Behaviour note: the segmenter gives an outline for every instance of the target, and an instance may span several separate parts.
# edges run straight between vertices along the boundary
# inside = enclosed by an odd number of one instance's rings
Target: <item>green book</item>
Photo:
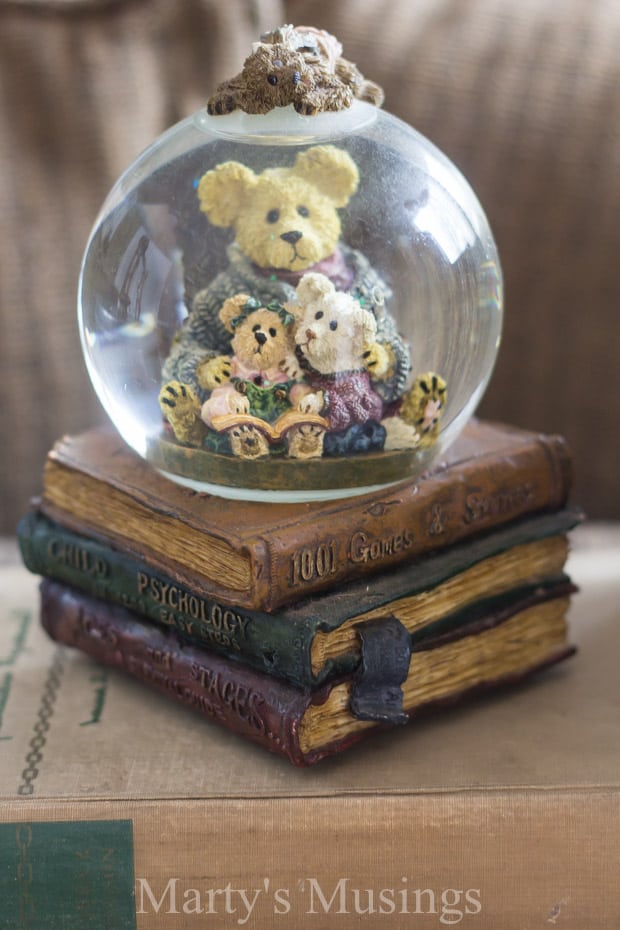
[[[22,519],[17,530],[23,561],[31,572],[62,582],[106,601],[124,606],[144,618],[174,629],[185,639],[241,661],[258,670],[300,686],[314,688],[341,675],[348,675],[361,664],[362,648],[358,625],[391,614],[402,624],[412,641],[468,623],[513,595],[561,579],[568,552],[567,532],[582,520],[579,510],[569,509],[530,517],[382,574],[348,583],[329,593],[318,595],[271,613],[247,610],[215,601],[197,585],[190,587],[161,572],[148,562],[92,537],[75,533],[32,508]]]

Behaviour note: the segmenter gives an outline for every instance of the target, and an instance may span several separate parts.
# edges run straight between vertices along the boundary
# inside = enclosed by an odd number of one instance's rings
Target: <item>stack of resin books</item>
[[[579,511],[567,505],[571,479],[570,455],[563,439],[472,419],[441,461],[422,477],[367,494],[334,501],[282,504],[226,500],[172,483],[131,451],[111,428],[103,427],[60,440],[47,457],[42,495],[20,522],[19,537],[23,559],[30,571],[41,575],[41,621],[50,636],[110,666],[116,666],[171,698],[302,766],[339,752],[377,730],[415,722],[416,715],[482,691],[508,686],[573,654],[565,619],[574,587],[565,572],[569,530],[580,521]]]

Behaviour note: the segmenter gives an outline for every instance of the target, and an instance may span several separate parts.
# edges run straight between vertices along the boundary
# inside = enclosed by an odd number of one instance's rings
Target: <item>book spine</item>
[[[76,648],[105,665],[121,669],[158,691],[275,753],[285,757],[297,767],[310,762],[298,748],[298,729],[300,720],[310,701],[309,694],[277,679],[271,679],[240,664],[233,663],[215,654],[184,643],[172,632],[138,621],[129,611],[74,591],[65,585],[46,579],[41,582],[41,622],[50,637],[58,642]],[[318,761],[316,754],[311,761]]]
[[[293,638],[288,618],[230,606],[217,601],[195,583],[190,586],[162,572],[153,564],[137,559],[94,538],[81,535],[48,519],[40,512],[32,510],[23,517],[18,526],[17,534],[23,561],[32,573],[62,582],[93,596],[126,608],[165,627],[174,628],[181,638],[227,655],[236,657],[262,672],[288,680],[300,688],[314,684],[310,660],[310,651],[313,629],[311,624],[298,625]]]
[[[117,919],[104,925],[120,930],[175,930],[234,930],[254,928],[313,930],[412,930],[455,926],[464,930],[519,930],[536,927],[560,930],[610,930],[620,925],[620,900],[616,865],[620,858],[620,792],[617,786],[540,788],[520,787],[435,791],[406,784],[400,791],[352,790],[302,796],[189,799],[53,799],[37,797],[3,802],[0,818],[13,826],[8,837],[2,914],[8,927],[19,927],[19,890],[24,887],[25,865],[36,867],[37,882],[27,888],[41,927],[62,926],[51,918],[69,913],[65,927],[96,928],[108,912]],[[53,867],[49,849],[76,848],[68,827],[81,827],[78,867],[67,861],[69,875],[81,874],[62,903],[57,890],[68,885]],[[16,838],[28,841],[27,858],[21,858]],[[94,908],[105,890],[107,908]],[[206,870],[205,850],[212,850]],[[132,919],[119,919],[128,909]]]
[[[93,596],[127,608],[145,619],[176,630],[181,638],[245,662],[265,674],[281,678],[300,688],[315,688],[328,678],[351,672],[357,664],[357,655],[345,655],[316,670],[312,663],[312,647],[317,630],[333,629],[361,611],[388,605],[394,599],[432,588],[488,557],[525,542],[567,532],[580,520],[580,513],[570,510],[542,514],[465,542],[432,559],[425,558],[376,580],[371,588],[365,580],[353,582],[344,589],[269,613],[231,606],[214,599],[197,578],[190,584],[162,571],[144,557],[140,558],[125,550],[117,549],[95,537],[85,536],[48,519],[41,511],[32,509],[20,520],[17,533],[23,561],[32,573],[57,580]],[[418,638],[429,632],[420,630]]]
[[[533,513],[554,511],[566,504],[571,482],[570,453],[561,436],[540,435],[516,448],[510,456],[491,455],[465,460],[461,467],[452,466],[444,481],[440,472],[415,483],[409,482],[387,490],[383,494],[335,504],[307,523],[296,522],[274,529],[270,536],[255,540],[255,547],[267,550],[269,586],[263,597],[263,609],[271,611],[309,595],[329,589],[355,578],[376,573],[442,549]]]
[[[247,589],[232,585],[224,569],[214,572],[201,570],[201,567],[191,567],[164,554],[146,540],[109,527],[98,516],[85,518],[82,513],[77,514],[51,500],[45,493],[42,499],[35,499],[36,504],[42,513],[55,523],[62,525],[78,534],[96,538],[106,545],[126,551],[136,558],[142,557],[159,572],[173,578],[175,585],[190,586],[198,580],[210,597],[229,606],[237,606],[252,610],[267,610],[266,605],[269,600],[269,579],[266,567],[269,563],[269,548],[260,538],[250,547],[239,544],[238,554],[245,563],[251,582]],[[154,525],[158,527],[160,537],[164,539],[174,532],[182,531],[185,521],[183,513],[174,517],[174,528],[170,525],[159,526],[160,511],[156,509],[150,512],[146,508],[141,513],[144,520],[154,516]],[[203,566],[210,557],[202,555]],[[129,494],[126,501],[132,500]]]

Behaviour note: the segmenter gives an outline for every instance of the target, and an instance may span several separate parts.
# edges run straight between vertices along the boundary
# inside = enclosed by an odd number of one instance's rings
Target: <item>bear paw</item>
[[[287,453],[290,458],[304,459],[317,458],[322,457],[325,432],[323,427],[312,424],[305,424],[290,430],[287,439],[288,444]]]
[[[404,396],[400,412],[401,417],[418,431],[420,435],[419,447],[424,448],[433,445],[436,441],[447,398],[447,386],[445,380],[435,373],[427,372],[417,378],[409,392]]]
[[[297,404],[298,410],[303,414],[320,414],[325,405],[325,396],[324,391],[321,390],[304,394],[299,400]],[[293,392],[291,392],[291,398],[298,396]]]
[[[237,96],[227,88],[218,91],[210,97],[207,103],[207,111],[209,115],[223,115],[232,112],[237,108],[238,104]]]
[[[391,451],[417,448],[420,444],[420,435],[415,427],[404,421],[401,417],[394,416],[385,418],[381,422],[386,431],[386,437],[384,447],[385,451]]]
[[[196,394],[190,386],[177,381],[170,381],[162,387],[158,398],[161,411],[171,427],[177,440],[184,444],[197,447],[201,445],[206,432],[205,427],[200,418],[200,402]]]
[[[262,433],[254,427],[249,425],[240,425],[229,431],[230,444],[233,455],[245,459],[254,459],[270,455],[270,449],[268,441]]]
[[[300,381],[303,376],[303,372],[298,360],[294,354],[290,354],[278,366],[280,371],[287,375],[288,379],[294,381]]]
[[[199,365],[196,371],[196,377],[200,387],[209,392],[214,390],[229,381],[231,377],[231,357],[224,355],[214,357],[203,362]]]
[[[384,380],[389,378],[393,372],[395,365],[395,358],[394,353],[390,346],[378,343],[374,343],[364,354],[363,358],[364,364],[372,380]]]

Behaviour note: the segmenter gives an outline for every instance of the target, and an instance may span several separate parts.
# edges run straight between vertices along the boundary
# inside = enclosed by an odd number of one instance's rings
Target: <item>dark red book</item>
[[[384,726],[408,722],[422,711],[455,701],[481,690],[507,685],[570,656],[575,650],[568,642],[565,616],[574,587],[567,577],[504,598],[484,614],[432,636],[410,636],[392,616],[360,625],[360,634],[365,640],[365,655],[386,647],[386,635],[393,637],[384,678],[377,678],[377,663],[371,662],[369,675],[362,666],[354,675],[332,681],[317,690],[299,688],[182,640],[175,633],[144,622],[125,609],[91,597],[49,579],[41,583],[41,620],[51,638],[76,648],[105,665],[119,668],[160,692],[300,766],[309,765],[338,752]]]

